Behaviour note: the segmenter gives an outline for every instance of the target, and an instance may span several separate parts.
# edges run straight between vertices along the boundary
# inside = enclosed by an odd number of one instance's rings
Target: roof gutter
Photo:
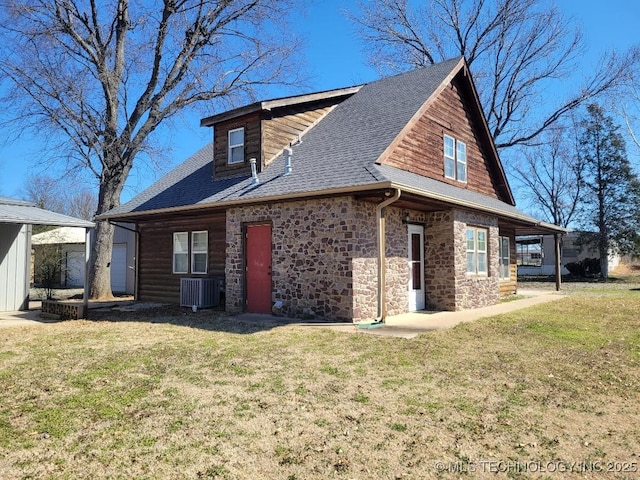
[[[373,324],[384,324],[387,315],[386,300],[386,227],[385,208],[398,200],[401,195],[401,190],[396,187],[394,195],[379,203],[376,207],[377,235],[377,296],[378,300],[377,307],[377,316]],[[386,192],[390,195],[392,193]]]
[[[240,199],[236,199],[228,201],[218,201],[210,203],[203,203],[188,205],[177,207],[163,208],[138,212],[135,211],[118,214],[111,214],[107,213],[96,216],[96,220],[117,220],[131,218],[133,219],[142,215],[166,214],[195,211],[214,207],[219,208],[247,205],[258,203],[262,204],[266,203],[284,201],[297,199],[301,199],[303,195],[300,191],[292,194],[278,195]],[[376,183],[357,186],[343,187],[324,190],[316,192],[309,192],[303,197],[308,198],[338,195],[352,195],[356,193],[393,188],[390,181]]]

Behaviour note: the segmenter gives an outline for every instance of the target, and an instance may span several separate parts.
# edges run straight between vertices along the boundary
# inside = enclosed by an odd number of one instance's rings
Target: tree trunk
[[[107,221],[97,220],[95,234],[91,251],[90,268],[90,279],[89,298],[94,299],[113,299],[113,294],[111,288],[111,268],[113,241],[115,227]],[[109,169],[107,165],[122,164],[118,157],[117,161],[106,162],[103,171],[103,177],[100,185],[97,214],[105,213],[120,204],[120,196],[130,168],[121,169],[117,168]],[[114,172],[110,176],[109,172]]]
[[[600,265],[602,278],[606,281],[608,278],[608,241],[601,241],[599,247]]]
[[[94,299],[109,299],[113,298],[111,287],[111,267],[113,236],[115,227],[107,221],[96,221],[96,228],[91,253],[90,272],[90,285],[89,298]]]

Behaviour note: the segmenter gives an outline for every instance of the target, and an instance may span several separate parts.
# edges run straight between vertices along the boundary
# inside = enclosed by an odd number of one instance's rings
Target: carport
[[[39,208],[33,203],[4,197],[0,197],[0,312],[9,311],[28,310],[29,302],[30,276],[31,241],[32,229],[33,225],[84,227],[87,239],[85,245],[89,245],[89,230],[95,226],[92,222]],[[87,301],[87,278],[85,278],[84,300]],[[89,257],[88,250],[85,250],[85,263]]]

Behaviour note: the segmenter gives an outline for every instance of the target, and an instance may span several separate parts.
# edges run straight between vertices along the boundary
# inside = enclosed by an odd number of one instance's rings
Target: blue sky
[[[340,13],[349,4],[343,0],[316,0],[306,13],[300,15],[297,24],[300,31],[306,38],[306,50],[300,53],[306,59],[312,78],[311,90],[323,90],[360,84],[377,78],[377,72],[366,65],[366,57],[354,32],[354,25]],[[589,57],[584,59],[587,65],[596,61],[602,51],[608,48],[625,49],[634,44],[640,44],[638,25],[640,21],[640,1],[636,0],[556,0],[557,5],[564,14],[575,19],[582,27],[589,50]],[[0,195],[22,198],[24,194],[24,186],[29,173],[42,173],[43,166],[38,161],[39,140],[26,138],[14,145],[0,145]],[[199,127],[199,118],[185,118],[173,135],[175,147],[169,155],[165,170],[178,164],[210,141],[211,130]],[[145,168],[140,172],[132,175],[123,194],[122,201],[126,201],[146,187],[162,174],[159,170],[149,174],[149,168]]]

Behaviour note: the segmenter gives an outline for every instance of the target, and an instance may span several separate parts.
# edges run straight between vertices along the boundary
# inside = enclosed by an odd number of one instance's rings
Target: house
[[[228,313],[251,312],[355,322],[383,321],[386,316],[424,309],[459,310],[491,305],[517,290],[515,236],[564,232],[558,227],[543,223],[516,209],[514,199],[485,120],[465,59],[458,58],[359,86],[258,102],[200,120],[202,126],[213,128],[213,141],[135,198],[99,217],[110,221],[135,223],[138,236],[138,299],[188,304],[185,291],[200,278],[200,289],[209,278],[223,279],[225,306]]]
[[[92,228],[94,224],[90,222],[38,208],[32,203],[8,198],[0,197],[0,311],[28,310],[29,304],[31,242],[32,226],[37,225],[71,226],[86,229]]]
[[[544,276],[555,275],[556,267],[554,236],[550,235],[539,235],[516,238],[517,275],[522,276]],[[572,231],[563,236],[560,249],[561,255],[561,274],[566,275],[570,273],[565,265],[581,262],[587,259],[599,259],[599,253],[597,247],[593,245],[579,246],[577,242],[580,232]],[[620,256],[612,251],[609,256],[609,268],[613,269],[620,264]]]
[[[84,285],[85,273],[85,248],[86,235],[84,229],[76,227],[61,227],[41,233],[32,236],[34,275],[33,282],[37,284],[42,282],[41,273],[38,267],[42,264],[43,258],[51,246],[56,247],[55,260],[61,267],[55,272],[57,277],[55,283],[63,287],[80,287]],[[131,224],[115,227],[114,235],[111,268],[111,288],[114,293],[124,293],[133,295],[135,290],[135,233]],[[90,233],[90,240],[93,240]]]

